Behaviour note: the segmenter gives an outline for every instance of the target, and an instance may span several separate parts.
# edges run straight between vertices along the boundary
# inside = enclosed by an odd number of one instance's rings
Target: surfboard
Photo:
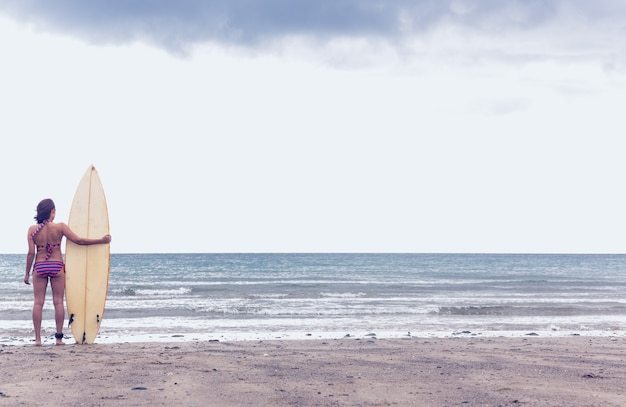
[[[84,245],[78,245],[66,240],[65,266],[66,302],[69,324],[74,338],[78,344],[93,344],[97,335],[103,318],[107,294],[110,265],[110,244]],[[87,170],[79,183],[74,196],[68,219],[68,225],[71,230],[81,237],[92,238],[100,238],[109,233],[109,225],[108,212],[104,190],[98,173],[92,164]]]

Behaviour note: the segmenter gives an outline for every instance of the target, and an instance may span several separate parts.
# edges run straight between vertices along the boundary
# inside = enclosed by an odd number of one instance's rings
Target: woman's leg
[[[53,295],[53,301],[55,313],[56,333],[61,335],[63,331],[64,319],[64,302],[65,276],[64,269],[56,276],[50,278],[52,291]],[[62,345],[63,343],[62,337],[56,337],[56,345]]]
[[[35,333],[35,345],[41,345],[41,335],[42,313],[48,282],[48,278],[39,276],[36,272],[33,272],[34,305],[33,306],[32,316]]]

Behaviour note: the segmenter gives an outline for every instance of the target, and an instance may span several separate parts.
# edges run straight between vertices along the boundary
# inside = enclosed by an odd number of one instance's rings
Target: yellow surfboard
[[[102,321],[108,288],[108,284],[110,265],[110,244],[84,245],[76,245],[67,239],[66,246],[65,264],[66,272],[66,301],[68,317],[73,336],[78,344],[90,344],[94,343]],[[100,238],[109,233],[109,223],[107,206],[103,187],[99,176],[93,164],[87,170],[78,185],[72,204],[68,221],[69,228],[80,236],[88,238]]]

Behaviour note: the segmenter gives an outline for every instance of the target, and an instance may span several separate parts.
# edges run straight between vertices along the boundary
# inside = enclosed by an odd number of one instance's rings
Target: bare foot
[[[41,346],[41,340],[35,340],[35,346]]]
[[[66,344],[61,340],[56,340],[56,346],[62,346]]]

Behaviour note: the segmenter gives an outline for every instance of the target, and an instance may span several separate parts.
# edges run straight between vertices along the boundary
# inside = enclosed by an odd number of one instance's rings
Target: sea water
[[[460,254],[112,254],[106,309],[97,342],[204,340],[295,339],[375,336],[379,337],[497,335],[626,335],[626,255]],[[31,316],[33,298],[32,287],[23,283],[25,255],[0,255],[0,344],[29,344],[34,338]],[[51,344],[55,329],[51,293],[49,287],[44,309],[43,334]]]

